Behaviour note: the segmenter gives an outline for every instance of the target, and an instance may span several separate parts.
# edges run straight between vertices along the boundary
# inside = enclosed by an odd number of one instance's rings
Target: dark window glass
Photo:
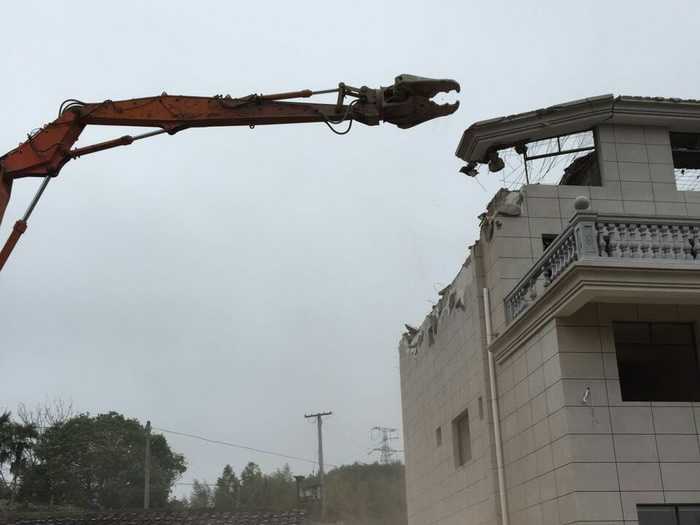
[[[637,508],[639,525],[678,525],[676,511],[676,507],[672,506],[641,506]]]
[[[694,133],[684,133],[670,132],[670,140],[674,165],[675,168],[697,169],[700,168],[700,134]]]
[[[641,505],[637,507],[639,525],[700,525],[700,506],[696,505],[680,505],[676,506],[668,505],[651,506]]]
[[[666,401],[670,402],[691,401],[700,401],[700,367],[698,361],[698,351],[695,343],[694,328],[691,323],[616,322],[613,326],[622,399],[626,401]]]
[[[542,239],[543,250],[546,250],[552,243],[557,238],[558,234],[549,234],[545,233],[541,235]]]
[[[678,509],[679,521],[679,525],[700,525],[700,506],[679,506]]]

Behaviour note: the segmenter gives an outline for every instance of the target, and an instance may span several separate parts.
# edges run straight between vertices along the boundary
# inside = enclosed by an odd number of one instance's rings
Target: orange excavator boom
[[[239,99],[228,96],[200,97],[166,95],[120,101],[107,100],[99,103],[85,103],[75,100],[65,101],[60,110],[58,118],[28,137],[27,141],[0,158],[0,222],[10,199],[13,180],[25,177],[41,177],[45,179],[24,217],[17,222],[5,246],[0,252],[0,270],[6,261],[20,236],[26,229],[26,222],[50,179],[57,176],[65,164],[78,157],[119,146],[129,145],[135,141],[162,133],[174,134],[187,128],[221,126],[250,126],[315,122],[324,122],[330,126],[347,121],[356,121],[368,125],[376,125],[383,121],[394,124],[401,128],[408,128],[431,119],[452,114],[460,103],[439,105],[431,99],[441,92],[459,91],[459,84],[452,80],[439,80],[401,74],[392,86],[375,89],[351,87],[341,83],[338,88],[316,92],[308,90],[270,95],[250,95]],[[158,128],[154,131],[135,136],[126,136],[81,148],[72,148],[87,125],[146,127]],[[289,102],[289,99],[305,98],[328,93],[338,93],[337,104]],[[352,98],[351,103],[345,103],[345,98]]]

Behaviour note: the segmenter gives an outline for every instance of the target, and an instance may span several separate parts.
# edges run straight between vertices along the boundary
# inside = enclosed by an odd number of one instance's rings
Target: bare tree
[[[32,424],[40,433],[46,428],[66,421],[72,418],[75,414],[72,401],[66,401],[61,398],[55,398],[50,402],[47,396],[43,403],[36,404],[33,409],[22,403],[19,404],[17,411],[17,416],[25,425]]]

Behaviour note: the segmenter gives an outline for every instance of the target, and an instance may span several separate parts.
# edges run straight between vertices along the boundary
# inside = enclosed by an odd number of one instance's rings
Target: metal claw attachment
[[[433,79],[406,74],[396,77],[394,86],[381,88],[380,105],[381,119],[387,122],[392,123],[403,129],[408,128],[432,119],[452,114],[459,108],[459,101],[452,104],[438,104],[430,99],[441,93],[447,93],[451,91],[460,92],[460,86],[456,81],[449,79]]]
[[[394,85],[377,89],[370,89],[365,86],[361,88],[354,88],[341,84],[337,112],[342,113],[341,102],[345,96],[352,96],[357,98],[352,107],[351,118],[367,125],[377,125],[382,121],[394,124],[403,129],[411,127],[432,119],[452,114],[459,108],[459,102],[452,104],[437,104],[430,99],[438,94],[453,91],[460,92],[460,86],[456,81],[448,79],[434,79],[404,74],[396,77]]]

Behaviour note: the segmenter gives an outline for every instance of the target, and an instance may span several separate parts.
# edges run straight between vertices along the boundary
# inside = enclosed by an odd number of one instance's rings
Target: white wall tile
[[[619,478],[620,490],[625,491],[662,491],[661,474],[658,463],[618,463],[617,467]]]
[[[663,487],[665,491],[700,491],[700,463],[660,463],[663,482]]]
[[[637,521],[637,504],[657,504],[664,503],[664,493],[660,491],[651,492],[621,492],[621,498],[622,502],[624,519],[627,521]]]
[[[648,161],[649,163],[662,164],[666,164],[673,165],[673,161],[670,144],[666,145],[655,145],[647,144],[646,148]]]
[[[617,125],[614,125],[614,135],[616,143],[631,143],[642,144],[646,143],[646,140],[643,126],[621,125]]]
[[[631,193],[630,186],[625,185],[626,182],[651,182],[651,177],[649,165],[645,163],[629,162],[618,162],[619,177],[622,184],[622,193],[623,199],[629,198],[633,200],[645,200],[643,199],[636,199],[635,194]]]
[[[618,521],[622,520],[622,509],[620,497],[618,492],[581,492],[577,494],[577,515],[581,521]]]
[[[649,169],[652,182],[670,184],[676,185],[675,173],[672,165],[668,164],[653,164],[653,163],[649,165]]]
[[[617,159],[619,163],[627,162],[638,163],[648,163],[647,154],[647,145],[643,144],[635,144],[617,143],[616,146]],[[660,147],[658,146],[650,146],[653,147]]]
[[[668,131],[666,128],[654,126],[644,126],[645,143],[650,144],[666,145],[670,147],[670,139]]]
[[[654,428],[650,407],[610,407],[610,414],[613,432],[617,434],[654,434]]]
[[[695,420],[692,407],[655,407],[651,408],[652,412],[654,427],[657,434],[696,434]]]
[[[656,438],[659,457],[660,461],[665,462],[693,462],[700,463],[700,448],[697,434],[690,434],[686,435],[657,435]]]
[[[657,449],[655,435],[640,435],[630,434],[628,435],[616,435],[613,437],[615,449],[615,456],[618,462],[658,462],[659,459]]]

